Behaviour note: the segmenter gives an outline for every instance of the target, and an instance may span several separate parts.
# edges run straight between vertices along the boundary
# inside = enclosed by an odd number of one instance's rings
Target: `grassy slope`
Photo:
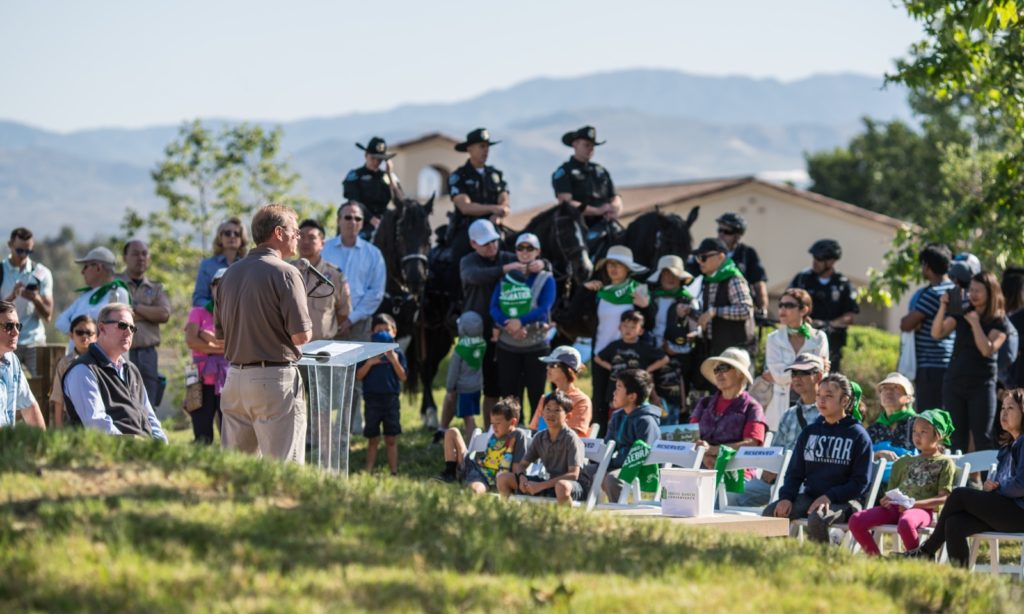
[[[934,565],[911,562],[878,562],[784,539],[766,540],[685,530],[664,522],[620,519],[551,507],[511,505],[490,497],[472,499],[456,489],[418,481],[357,475],[348,483],[300,468],[184,445],[163,446],[80,431],[41,434],[21,427],[0,432],[0,611],[91,611],[271,610],[300,611],[386,609],[434,611],[516,609],[547,605],[576,610],[677,610],[687,604],[741,611],[772,609],[826,611],[1013,611],[1021,601],[1019,586]]]

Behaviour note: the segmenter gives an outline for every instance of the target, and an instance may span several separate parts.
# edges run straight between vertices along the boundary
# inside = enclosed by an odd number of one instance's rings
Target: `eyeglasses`
[[[87,329],[76,329],[72,332],[77,336],[84,337],[91,337],[97,334],[95,330]]]
[[[725,373],[733,369],[733,367],[729,365],[725,364],[719,364],[714,367],[713,372],[717,374]]]
[[[790,372],[792,378],[809,377],[815,375],[819,371],[813,370],[809,371],[799,370],[791,370]]]
[[[220,233],[222,237],[234,238],[241,238],[241,231],[231,230],[224,230]]]
[[[19,322],[3,322],[0,326],[6,333],[11,333],[15,331],[20,332],[23,327],[23,323]]]
[[[802,306],[797,303],[791,302],[779,302],[779,309],[798,309]]]
[[[104,321],[101,323],[108,324],[115,324],[120,331],[130,330],[133,335],[137,332],[137,326],[124,321],[110,321]]]
[[[524,244],[516,247],[516,250],[522,252],[528,252],[535,251],[537,248],[529,244]]]
[[[357,222],[361,222],[365,219],[364,218],[360,216],[350,215],[352,214],[347,214],[342,217],[346,221]]]
[[[20,256],[25,256],[32,255],[35,251],[31,249],[21,248],[13,248],[15,253]]]
[[[712,257],[718,254],[720,252],[706,252],[708,253],[698,254],[694,258],[699,262],[703,262]]]
[[[734,229],[728,228],[718,228],[717,232],[719,233],[717,234],[722,234],[731,236],[732,235],[738,234],[738,231]]]
[[[90,263],[85,263],[82,267],[81,271],[84,273],[89,267],[94,265],[96,263],[88,262]]]

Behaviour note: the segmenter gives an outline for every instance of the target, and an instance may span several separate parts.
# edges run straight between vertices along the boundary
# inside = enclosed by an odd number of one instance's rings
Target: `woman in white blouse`
[[[785,370],[795,359],[798,354],[808,352],[821,356],[825,362],[827,375],[828,369],[829,346],[827,336],[823,331],[812,328],[810,315],[813,306],[811,296],[804,289],[790,288],[785,291],[779,301],[779,312],[780,327],[768,335],[766,347],[766,369],[762,376],[767,381],[773,384],[773,396],[765,411],[769,430],[777,430],[781,416],[790,406],[790,373]]]

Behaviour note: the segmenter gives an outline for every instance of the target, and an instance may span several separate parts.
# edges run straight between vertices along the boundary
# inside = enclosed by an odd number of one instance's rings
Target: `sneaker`
[[[906,551],[897,555],[895,555],[906,559],[924,559],[931,558],[934,556],[924,551],[921,547],[919,547],[914,549]]]
[[[445,472],[441,472],[441,473],[431,478],[434,481],[445,483],[453,483],[456,481],[456,477],[449,473]]]
[[[432,445],[441,443],[444,440],[445,432],[444,430],[439,429],[434,432],[432,439]]]

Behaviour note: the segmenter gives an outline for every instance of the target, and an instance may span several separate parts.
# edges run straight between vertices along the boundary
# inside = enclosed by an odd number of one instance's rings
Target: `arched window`
[[[448,171],[443,167],[436,165],[424,166],[419,172],[417,179],[417,188],[416,193],[418,198],[423,199],[429,198],[431,194],[435,194],[439,197],[448,195]]]

